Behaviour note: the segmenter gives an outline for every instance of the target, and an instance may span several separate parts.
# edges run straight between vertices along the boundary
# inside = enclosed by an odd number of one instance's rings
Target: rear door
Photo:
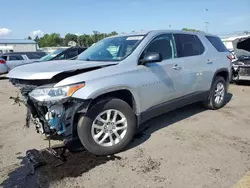
[[[206,38],[203,40],[206,40],[209,47],[208,56],[204,64],[205,65],[204,67],[206,71],[204,75],[204,81],[206,84],[206,88],[209,89],[213,80],[214,74],[217,70],[219,68],[231,68],[231,63],[227,56],[231,54],[229,52],[228,50],[223,43],[219,37],[215,36],[207,36],[203,37]]]
[[[180,83],[182,86],[180,91],[182,96],[194,93],[198,91],[201,91],[203,86],[202,85],[203,78],[202,71],[202,65],[203,67],[206,60],[205,56],[203,55],[205,51],[205,48],[197,35],[190,34],[186,34],[180,33],[182,34],[174,34],[175,42],[176,43],[177,55],[178,59],[177,64],[182,70],[182,76],[178,79]]]

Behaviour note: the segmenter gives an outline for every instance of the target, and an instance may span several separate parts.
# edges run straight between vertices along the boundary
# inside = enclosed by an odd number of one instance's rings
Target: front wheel
[[[97,155],[105,155],[114,154],[124,149],[132,139],[134,135],[136,128],[136,118],[134,113],[130,106],[124,101],[116,98],[102,100],[94,105],[87,113],[79,118],[77,129],[79,138],[86,149],[90,152]]]
[[[210,95],[208,99],[205,102],[205,106],[210,109],[215,110],[220,108],[224,106],[225,102],[225,98],[227,94],[227,88],[226,83],[224,78],[220,76],[216,76],[214,80],[210,91]]]

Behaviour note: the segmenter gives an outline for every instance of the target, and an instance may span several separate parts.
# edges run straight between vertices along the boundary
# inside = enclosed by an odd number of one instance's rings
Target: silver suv
[[[154,117],[180,107],[196,102],[203,101],[208,108],[213,110],[221,108],[224,104],[231,72],[231,64],[228,50],[217,36],[200,32],[195,33],[169,30],[162,30],[143,33],[133,33],[129,35],[120,35],[103,39],[80,54],[76,60],[70,61],[66,60],[26,65],[13,69],[8,75],[9,79],[15,86],[20,87],[24,102],[28,108],[36,125],[36,130],[49,136],[57,134],[63,137],[67,146],[74,147],[78,141],[90,152],[97,155],[113,154],[123,150],[132,139],[140,124]]]

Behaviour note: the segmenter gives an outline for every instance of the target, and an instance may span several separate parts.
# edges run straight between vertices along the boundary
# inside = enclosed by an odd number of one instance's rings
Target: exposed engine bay
[[[53,87],[58,83],[63,80],[67,78],[87,72],[93,71],[98,69],[112,65],[113,64],[107,63],[106,64],[97,62],[97,64],[91,65],[83,62],[82,69],[62,71],[58,71],[51,79],[23,79],[17,78],[11,75],[9,78],[10,81],[14,86],[19,88],[21,94],[21,98],[17,97],[18,98],[10,97],[17,102],[23,102],[27,108],[26,126],[29,127],[30,120],[32,120],[36,126],[37,132],[44,134],[47,136],[59,135],[65,138],[71,138],[77,136],[75,122],[77,118],[77,114],[85,113],[91,100],[85,100],[71,97],[72,93],[81,88],[86,84],[84,82],[65,86],[57,87]],[[80,65],[76,60],[76,64],[80,67]],[[66,61],[65,64],[69,65]],[[24,71],[27,69],[21,69]],[[29,75],[28,73],[25,75]]]
[[[233,66],[232,75],[232,80],[237,82],[238,81],[242,80],[246,80],[250,81],[250,37],[245,37],[247,38],[243,38],[237,39],[233,41],[234,53],[236,57],[234,61],[232,62]]]

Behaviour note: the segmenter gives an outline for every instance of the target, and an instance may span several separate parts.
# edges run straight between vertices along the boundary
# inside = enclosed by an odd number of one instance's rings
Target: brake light
[[[0,64],[5,64],[6,63],[5,60],[1,60],[0,58]]]
[[[227,55],[227,57],[232,63],[233,57],[232,59],[232,55]]]

